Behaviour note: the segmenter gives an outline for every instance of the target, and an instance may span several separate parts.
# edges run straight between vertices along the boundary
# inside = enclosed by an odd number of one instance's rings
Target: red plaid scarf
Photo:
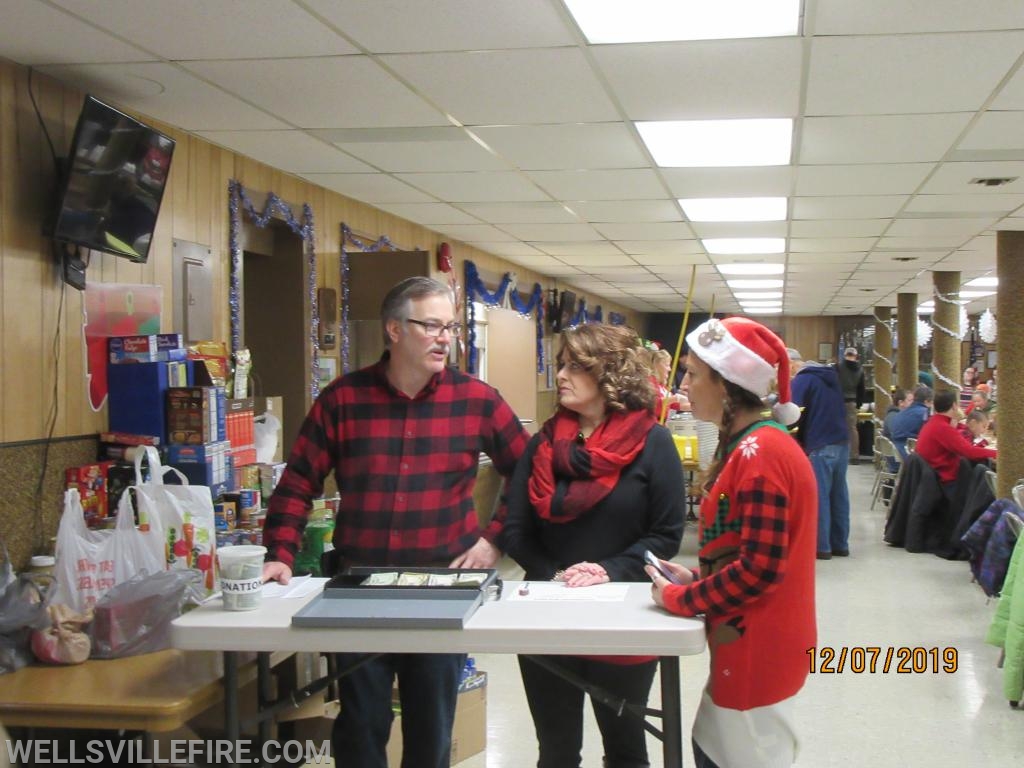
[[[540,517],[554,523],[570,522],[599,503],[615,486],[623,469],[633,461],[645,444],[647,434],[656,422],[652,414],[646,410],[612,412],[584,443],[582,439],[577,414],[561,408],[543,427],[540,441],[534,456],[528,486],[530,500]]]

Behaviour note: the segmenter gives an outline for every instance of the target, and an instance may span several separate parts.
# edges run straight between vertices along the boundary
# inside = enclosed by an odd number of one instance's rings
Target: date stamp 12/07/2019
[[[809,647],[806,652],[809,662],[809,673],[814,674],[841,674],[848,671],[855,674],[894,673],[898,674],[955,673],[958,668],[958,650],[954,647],[918,647],[844,646]]]

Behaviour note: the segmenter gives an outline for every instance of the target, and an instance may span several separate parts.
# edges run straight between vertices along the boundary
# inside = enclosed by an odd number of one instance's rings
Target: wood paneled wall
[[[41,234],[44,219],[52,204],[55,173],[52,157],[29,96],[27,69],[0,59],[0,360],[0,460],[7,464],[12,449],[51,437],[93,436],[107,427],[106,409],[94,413],[88,404],[83,334],[83,295],[63,285],[50,240]],[[176,238],[210,246],[214,262],[214,297],[222,297],[213,309],[214,326],[221,340],[229,340],[228,287],[229,272],[227,187],[230,179],[239,179],[262,206],[262,195],[271,190],[298,210],[304,202],[313,206],[316,228],[318,286],[340,289],[339,262],[340,223],[373,240],[386,234],[397,247],[435,252],[440,242],[449,240],[460,285],[464,259],[474,260],[484,277],[515,271],[524,290],[539,281],[546,290],[560,283],[408,222],[139,115],[174,138],[177,144],[148,262],[142,266],[111,255],[93,253],[87,273],[88,282],[148,284],[163,286],[162,329],[173,330],[172,240]],[[84,95],[36,73],[31,87],[58,157],[66,155]],[[30,525],[40,513],[29,502],[39,473],[18,472],[4,475],[20,488],[4,488],[6,502],[0,506],[0,536]],[[588,303],[623,313],[630,324],[639,327],[641,318],[636,312],[576,290]],[[30,553],[16,547],[12,555],[20,565]],[[48,485],[61,477],[50,467],[46,475]],[[59,489],[49,488],[45,498],[54,499]],[[47,515],[47,527],[53,527],[55,518]]]

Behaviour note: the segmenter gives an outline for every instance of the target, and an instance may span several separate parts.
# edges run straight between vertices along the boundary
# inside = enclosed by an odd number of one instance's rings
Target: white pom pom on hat
[[[690,351],[729,381],[762,398],[768,396],[773,380],[777,380],[778,401],[772,408],[773,417],[784,425],[794,424],[800,417],[800,409],[791,399],[789,362],[790,356],[784,343],[774,332],[757,322],[745,317],[729,317],[720,320],[713,318],[700,325],[685,337]]]

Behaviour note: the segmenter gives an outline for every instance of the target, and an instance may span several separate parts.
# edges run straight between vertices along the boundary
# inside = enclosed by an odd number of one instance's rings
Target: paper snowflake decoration
[[[918,317],[917,324],[918,347],[925,347],[930,342],[933,331],[931,324]]]
[[[995,343],[997,338],[997,319],[990,309],[986,309],[980,317],[978,326],[980,338],[984,343],[991,344]]]

